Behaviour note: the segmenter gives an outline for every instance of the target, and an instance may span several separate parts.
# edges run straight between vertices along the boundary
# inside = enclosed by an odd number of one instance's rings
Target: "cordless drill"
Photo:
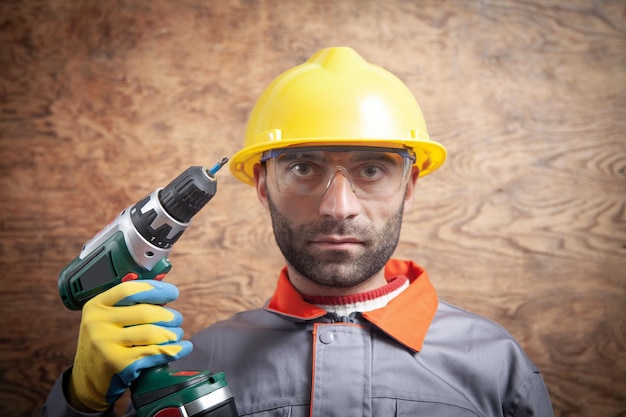
[[[214,175],[229,159],[224,158],[210,169],[198,166],[189,167],[164,188],[160,188],[121,212],[118,217],[84,245],[80,254],[61,271],[58,282],[59,292],[64,305],[71,310],[79,310],[91,298],[122,282],[137,279],[162,279],[172,267],[167,257],[174,244],[190,224],[192,217],[200,211],[216,193],[217,183]],[[144,370],[131,386],[131,397],[138,417],[237,417],[236,403],[227,385],[224,374],[207,371],[184,371],[174,370],[165,365]]]

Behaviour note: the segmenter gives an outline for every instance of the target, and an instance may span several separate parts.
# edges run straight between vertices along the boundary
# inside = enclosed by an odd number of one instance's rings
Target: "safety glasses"
[[[334,178],[338,175],[342,175],[348,180],[353,192],[361,198],[388,196],[397,192],[402,188],[415,161],[415,155],[407,149],[386,148],[359,146],[333,146],[299,147],[269,150],[264,153],[261,160],[273,172],[279,192],[303,196],[322,195],[329,189]]]

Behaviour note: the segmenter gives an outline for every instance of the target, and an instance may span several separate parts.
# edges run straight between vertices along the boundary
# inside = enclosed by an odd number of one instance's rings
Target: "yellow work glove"
[[[83,309],[77,349],[68,390],[69,403],[82,411],[103,411],[110,407],[125,391],[132,381],[138,377],[140,370],[164,364],[185,356],[193,349],[190,341],[181,341],[183,334],[181,327],[182,317],[177,311],[161,306],[178,298],[178,290],[174,285],[164,282],[152,280],[136,280],[122,283],[93,298],[86,303]]]

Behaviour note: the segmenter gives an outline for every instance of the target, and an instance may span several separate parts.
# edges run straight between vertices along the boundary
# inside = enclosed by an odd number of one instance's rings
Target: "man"
[[[264,308],[241,313],[198,333],[193,339],[194,350],[181,338],[180,315],[159,305],[177,298],[173,285],[152,281],[124,283],[89,301],[84,309],[75,364],[54,386],[42,415],[85,415],[77,411],[106,413],[140,369],[182,358],[172,365],[187,369],[224,370],[241,416],[552,416],[552,407],[540,373],[509,334],[501,326],[440,301],[424,270],[412,262],[390,259],[398,242],[403,214],[414,201],[417,179],[434,171],[445,161],[445,147],[429,139],[421,112],[410,91],[392,74],[365,61],[350,48],[330,48],[317,52],[305,63],[280,75],[262,94],[251,115],[243,148],[231,159],[231,172],[239,179],[256,187],[258,198],[271,215],[276,241],[287,262],[279,275],[277,289]]]

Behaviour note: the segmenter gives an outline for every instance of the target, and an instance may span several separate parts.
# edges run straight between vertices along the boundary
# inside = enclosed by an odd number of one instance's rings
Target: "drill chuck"
[[[169,250],[188,226],[193,216],[197,214],[212,198],[216,194],[217,184],[214,177],[204,167],[192,166],[186,170],[165,187],[157,190],[134,205],[130,211],[130,216],[133,226],[145,242],[161,250]],[[149,268],[151,261],[147,259],[136,259],[139,264]],[[129,247],[138,247],[144,249],[140,241],[135,244],[130,242]],[[135,256],[141,258],[144,252],[140,250]]]
[[[176,220],[183,223],[188,223],[194,215],[198,213],[210,199],[216,194],[216,183],[214,178],[208,170],[202,167],[193,166],[189,168],[180,175],[158,193],[158,198],[166,212]]]

